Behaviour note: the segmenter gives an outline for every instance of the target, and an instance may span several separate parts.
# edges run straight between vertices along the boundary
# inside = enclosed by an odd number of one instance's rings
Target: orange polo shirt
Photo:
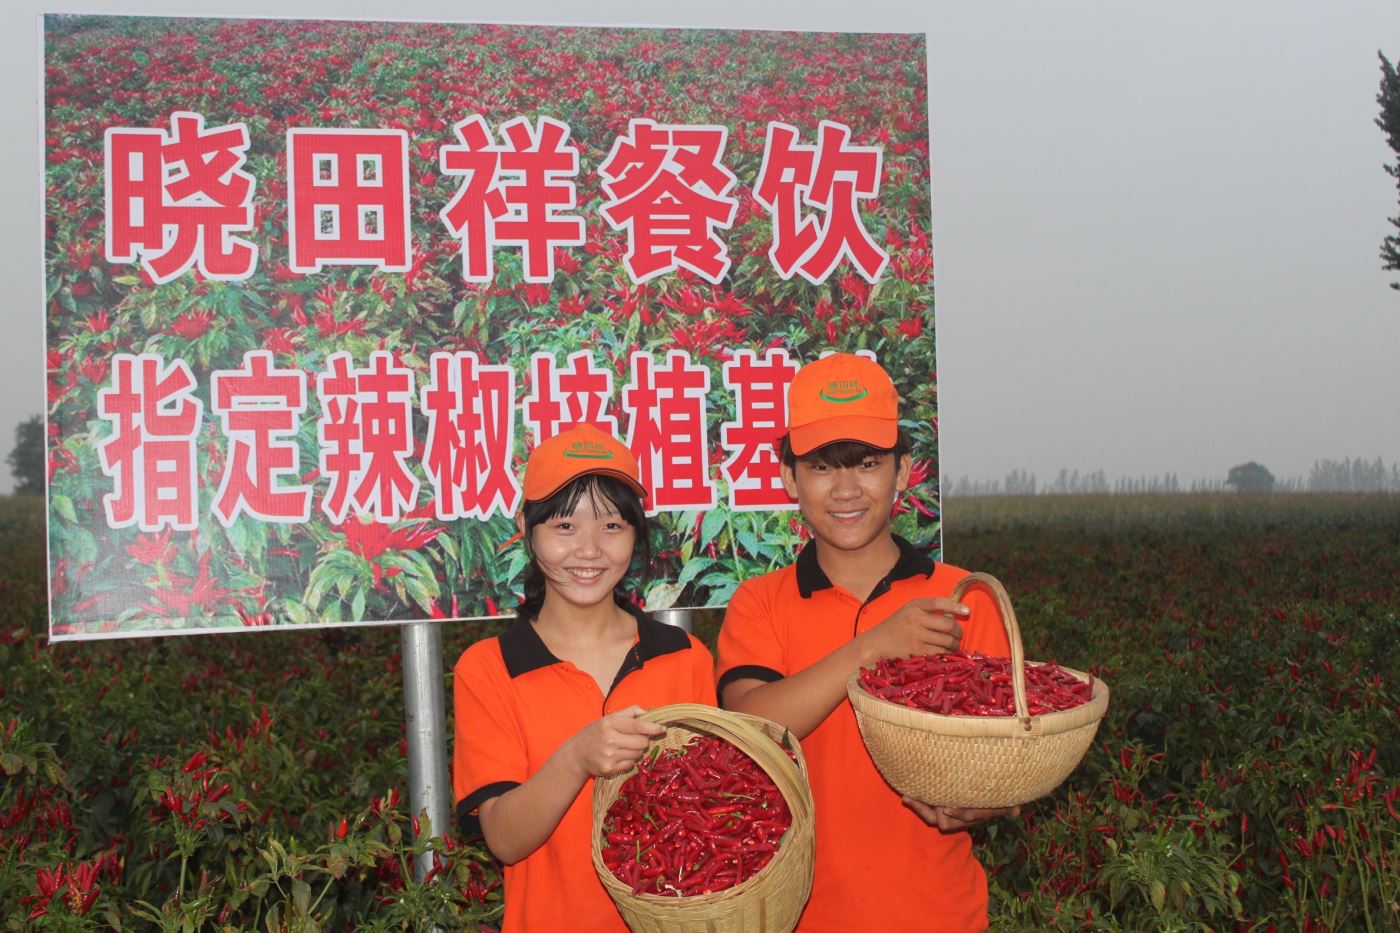
[[[943,834],[901,804],[899,795],[883,780],[863,744],[851,704],[845,700],[808,736],[801,740],[815,803],[816,847],[812,895],[797,928],[798,933],[844,933],[866,929],[889,933],[926,933],[982,930],[988,926],[986,879],[966,832]],[[793,565],[742,583],[730,601],[718,641],[720,688],[737,679],[754,678],[771,682],[809,667],[860,634],[882,622],[911,599],[947,595],[967,571],[935,562],[896,536],[901,557],[865,602],[831,583],[819,565],[813,541]],[[983,590],[972,590],[963,600],[972,614],[963,624],[962,648],[1000,656],[1009,656],[1008,642],[994,602]]]
[[[453,777],[459,827],[465,836],[479,829],[475,814],[480,804],[523,783],[535,773],[564,741],[601,716],[636,704],[648,708],[679,702],[715,704],[713,659],[706,648],[687,633],[627,607],[637,619],[638,637],[605,695],[591,675],[552,655],[530,623],[517,621],[498,637],[481,640],[464,651],[454,668],[455,731]],[[504,868],[505,910],[502,933],[549,931],[627,933],[627,927],[596,874],[591,859],[592,781],[588,780],[546,842],[529,856]]]

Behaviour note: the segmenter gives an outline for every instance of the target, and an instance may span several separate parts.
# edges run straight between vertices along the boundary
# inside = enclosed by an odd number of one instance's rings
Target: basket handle
[[[1032,727],[1026,698],[1024,649],[1018,623],[1008,595],[1000,582],[990,574],[973,571],[956,584],[950,594],[952,600],[959,601],[968,590],[976,586],[986,589],[994,599],[1010,643],[1012,683],[1016,713],[1023,728],[1028,732]]]

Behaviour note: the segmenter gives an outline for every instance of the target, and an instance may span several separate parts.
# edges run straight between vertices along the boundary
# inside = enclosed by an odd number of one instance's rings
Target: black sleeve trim
[[[501,781],[486,785],[474,791],[458,803],[456,810],[456,822],[459,832],[464,839],[482,835],[477,811],[481,804],[492,798],[499,796],[519,786],[521,782],[509,781]]]
[[[720,678],[717,687],[717,693],[722,707],[723,693],[726,687],[733,682],[740,679],[756,679],[766,682],[772,682],[783,679],[784,675],[779,672],[767,667],[756,665],[741,665],[730,669]]]

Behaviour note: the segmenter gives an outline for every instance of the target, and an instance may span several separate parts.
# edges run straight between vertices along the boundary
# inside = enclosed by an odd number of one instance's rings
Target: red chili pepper
[[[861,671],[862,684],[872,695],[908,706],[948,715],[1015,715],[1010,659],[985,656],[978,652],[959,652],[881,660]],[[1028,712],[1033,715],[1071,708],[1088,701],[1092,693],[1091,685],[1050,661],[1044,664],[1027,666],[1025,673]]]
[[[636,893],[687,896],[739,884],[768,865],[791,823],[791,815],[779,789],[755,762],[734,746],[715,737],[702,737],[683,747],[645,759],[637,771],[624,782],[605,819],[602,834],[608,845],[600,850],[605,865]]]

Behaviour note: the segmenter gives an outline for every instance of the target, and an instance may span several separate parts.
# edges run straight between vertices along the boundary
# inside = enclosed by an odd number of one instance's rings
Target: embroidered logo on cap
[[[603,444],[591,441],[581,440],[573,443],[562,455],[569,458],[580,459],[614,459],[614,452]]]
[[[826,388],[819,393],[821,398],[826,401],[836,403],[847,403],[857,401],[867,396],[868,391],[862,382],[855,380],[833,380],[827,384]]]

